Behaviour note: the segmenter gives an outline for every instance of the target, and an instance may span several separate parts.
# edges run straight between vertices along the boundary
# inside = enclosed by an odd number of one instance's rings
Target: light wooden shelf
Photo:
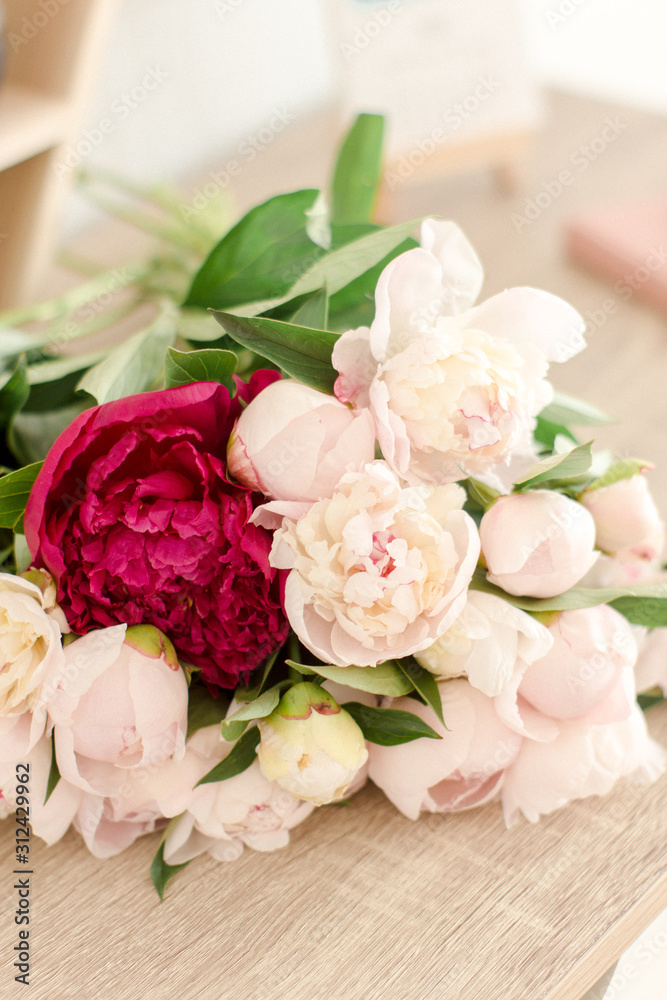
[[[58,219],[71,176],[55,170],[69,143],[75,141],[83,119],[116,0],[72,0],[47,6],[40,0],[5,0],[8,53],[6,76],[0,87],[0,310],[40,295],[39,281],[52,254],[58,231]]]
[[[0,170],[5,170],[51,148],[59,145],[72,133],[72,110],[69,102],[62,98],[46,95],[20,85],[10,84],[0,89]]]

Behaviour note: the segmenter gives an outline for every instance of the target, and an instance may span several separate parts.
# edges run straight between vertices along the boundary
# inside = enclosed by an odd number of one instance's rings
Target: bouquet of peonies
[[[151,875],[160,894],[172,873],[202,852],[231,861],[247,847],[273,851],[314,808],[351,796],[370,778],[408,819],[500,801],[508,826],[523,816],[532,821],[578,797],[606,794],[620,777],[649,782],[665,769],[665,753],[648,735],[636,691],[651,690],[642,707],[661,699],[667,682],[667,586],[661,563],[665,529],[647,487],[648,462],[592,453],[571,428],[605,422],[604,414],[554,393],[547,377],[550,363],[567,361],[584,346],[584,321],[564,300],[530,288],[512,288],[477,305],[483,270],[472,247],[455,224],[430,219],[383,228],[368,222],[380,176],[382,119],[361,115],[340,148],[328,208],[315,189],[277,196],[250,211],[218,241],[192,278],[183,308],[98,358],[64,360],[47,341],[36,358],[28,334],[5,327],[0,355],[5,372],[0,404],[9,446],[0,482],[0,527],[8,538],[0,581],[0,815],[27,808],[16,792],[17,764],[31,776],[29,818],[34,833],[52,845],[73,824],[97,857],[113,856],[146,832],[162,831]]]

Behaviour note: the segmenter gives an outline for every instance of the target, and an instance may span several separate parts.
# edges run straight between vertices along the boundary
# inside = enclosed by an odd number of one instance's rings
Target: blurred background
[[[199,0],[186,4],[176,0],[121,0],[112,25],[86,115],[86,125],[94,129],[103,118],[115,118],[115,128],[90,154],[90,158],[148,181],[159,177],[182,180],[230,153],[267,124],[278,107],[293,121],[343,99],[350,101],[349,76],[354,75],[360,110],[381,110],[392,116],[418,113],[420,103],[433,104],[433,76],[448,76],[451,86],[445,106],[464,100],[470,91],[470,64],[477,75],[496,72],[501,89],[511,72],[513,92],[495,116],[507,123],[513,105],[518,121],[530,121],[532,87],[553,87],[667,114],[667,78],[664,41],[667,36],[667,6],[659,0],[396,0],[379,3],[365,0]],[[151,69],[159,69],[159,83],[141,100],[132,101],[131,92]],[[363,85],[359,63],[379,66],[384,58],[384,77]],[[401,66],[389,60],[388,36],[400,32]],[[478,110],[492,121],[494,102],[489,98]],[[365,101],[384,93],[383,107],[364,108]],[[351,12],[361,29],[355,34],[345,22]],[[394,81],[398,68],[404,88],[401,94]],[[515,92],[522,78],[526,95]],[[457,131],[450,121],[450,138]]]

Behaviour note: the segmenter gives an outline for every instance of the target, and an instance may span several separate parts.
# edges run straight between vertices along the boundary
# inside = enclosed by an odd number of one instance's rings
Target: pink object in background
[[[636,295],[663,311],[667,311],[667,251],[664,246],[667,239],[667,198],[643,202],[599,208],[572,221],[566,228],[567,251],[574,260],[613,282],[613,294],[600,305],[607,316],[616,312],[622,302],[627,302]]]

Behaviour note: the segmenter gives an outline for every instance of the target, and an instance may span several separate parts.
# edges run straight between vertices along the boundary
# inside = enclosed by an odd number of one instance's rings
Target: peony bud
[[[106,796],[117,795],[126,782],[125,769],[153,767],[171,758],[182,759],[184,753],[188,698],[187,682],[175,656],[172,644],[153,626],[126,627],[119,625],[92,632],[70,644],[65,650],[66,666],[63,678],[46,706],[55,724],[54,730],[57,759],[62,776],[84,791]]]
[[[244,485],[279,500],[315,501],[332,495],[337,484],[346,471],[358,471],[374,457],[375,438],[372,419],[368,411],[354,412],[333,397],[291,380],[281,380],[271,384],[255,397],[239,417],[229,441],[227,461],[231,474]]]
[[[260,719],[258,723],[261,734],[258,757],[262,772],[268,780],[274,780],[286,791],[298,798],[320,805],[342,798],[359,770],[366,762],[368,755],[362,731],[350,715],[340,707],[331,695],[318,685],[304,681],[294,686],[284,694],[275,710],[265,719]]]
[[[605,723],[621,721],[629,716],[634,699],[633,669],[637,656],[637,645],[631,628],[626,619],[611,607],[602,605],[594,607],[562,611],[548,627],[554,641],[550,652],[527,667],[518,690],[519,695],[544,714],[557,719],[578,719],[593,723]]]
[[[483,554],[488,568],[488,580],[511,594],[544,598],[561,594],[582,579],[599,555],[595,552],[595,525],[592,517],[585,507],[559,493],[545,489],[500,497],[483,517],[479,528]]]
[[[617,481],[607,486],[585,491],[580,501],[591,513],[595,522],[597,547],[608,553],[619,554],[627,559],[653,560],[660,556],[664,546],[665,536],[665,527],[643,475],[639,474]]]

